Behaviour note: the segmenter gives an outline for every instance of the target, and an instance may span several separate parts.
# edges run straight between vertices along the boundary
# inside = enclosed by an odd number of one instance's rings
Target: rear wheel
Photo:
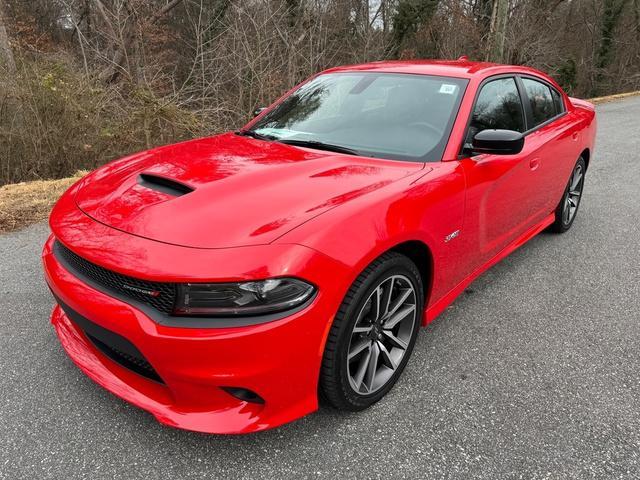
[[[325,349],[320,379],[321,392],[331,405],[342,410],[358,411],[367,408],[382,398],[394,385],[407,363],[416,340],[421,318],[423,302],[423,288],[419,272],[413,262],[403,255],[396,253],[387,253],[376,260],[358,277],[345,297],[331,328]]]
[[[580,157],[577,162],[572,173],[562,198],[555,212],[555,221],[551,226],[551,230],[557,233],[563,233],[570,229],[577,214],[583,192],[586,169],[586,163],[583,157]]]

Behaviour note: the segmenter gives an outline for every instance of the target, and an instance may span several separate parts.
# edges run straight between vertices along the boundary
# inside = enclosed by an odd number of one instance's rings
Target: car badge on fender
[[[456,230],[445,237],[445,244],[458,236],[460,232],[460,230]]]

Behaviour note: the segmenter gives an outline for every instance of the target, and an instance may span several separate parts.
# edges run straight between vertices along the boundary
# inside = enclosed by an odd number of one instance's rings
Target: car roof
[[[507,73],[518,73],[531,74],[548,78],[543,73],[531,68],[519,66],[505,65],[487,62],[477,62],[464,59],[457,60],[410,60],[384,61],[336,67],[326,70],[321,73],[336,73],[354,71],[365,71],[389,73],[403,73],[444,76],[470,79],[474,77],[485,77],[496,74]]]

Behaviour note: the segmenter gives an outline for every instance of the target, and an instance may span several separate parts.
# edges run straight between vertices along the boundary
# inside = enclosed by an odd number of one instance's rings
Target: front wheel
[[[416,340],[423,307],[423,288],[420,275],[414,263],[405,256],[397,253],[386,253],[367,267],[350,288],[335,318],[326,343],[320,378],[320,388],[324,398],[337,409],[353,411],[363,410],[381,399],[394,385],[407,363]]]
[[[570,229],[577,214],[583,192],[586,169],[586,163],[583,157],[580,157],[577,162],[573,170],[563,196],[555,212],[555,221],[551,226],[551,230],[557,233],[563,233]]]

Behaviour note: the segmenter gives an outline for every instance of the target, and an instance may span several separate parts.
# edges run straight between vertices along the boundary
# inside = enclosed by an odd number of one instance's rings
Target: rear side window
[[[529,78],[521,78],[526,92],[530,102],[533,120],[533,127],[537,126],[556,116],[556,106],[553,100],[550,87],[543,83]]]
[[[564,106],[561,94],[556,90],[555,89],[551,89],[553,100],[555,106],[555,110],[557,115],[564,113]]]
[[[470,143],[475,135],[482,130],[491,129],[504,129],[525,132],[523,108],[516,83],[514,78],[510,77],[490,81],[482,87],[475,104],[467,136],[466,143]]]

